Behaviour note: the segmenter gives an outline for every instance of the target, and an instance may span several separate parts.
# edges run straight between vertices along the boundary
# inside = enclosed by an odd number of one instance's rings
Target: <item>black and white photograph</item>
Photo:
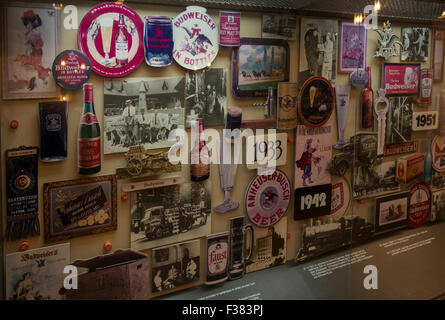
[[[402,40],[401,61],[428,61],[429,54],[430,28],[414,27],[410,27],[408,28],[402,28]]]
[[[283,217],[279,222],[272,226],[267,228],[262,228],[254,227],[254,244],[251,259],[246,264],[246,272],[248,273],[264,269],[283,264],[286,262],[286,245],[287,223],[287,217]],[[250,251],[250,247],[245,249]]]
[[[155,293],[170,289],[176,288],[183,285],[198,281],[200,277],[200,240],[196,240],[189,242],[183,243],[167,247],[157,249],[152,251],[151,276],[152,274],[152,292]]]
[[[168,141],[169,133],[175,129],[184,129],[184,109],[185,87],[185,77],[168,77],[164,78],[130,78],[114,80],[104,79],[104,154],[121,153],[128,151],[131,146],[143,145],[145,149],[154,149],[171,147],[176,141]]]
[[[387,115],[385,140],[385,144],[388,145],[409,142],[411,139],[412,126],[413,108],[413,97],[399,96],[401,97],[395,97],[389,98],[389,109]]]
[[[410,192],[404,192],[388,196],[381,197],[376,199],[376,218],[375,231],[380,232],[406,226],[409,224],[409,200]]]
[[[440,189],[445,188],[445,174],[443,173],[437,172],[436,170],[432,170],[432,181],[431,183],[434,188]]]
[[[432,200],[430,219],[431,222],[438,222],[444,220],[445,216],[445,189],[441,189],[432,192]]]
[[[262,20],[262,38],[280,39],[289,40],[296,40],[296,36],[297,16],[287,15],[263,15]]]
[[[333,84],[335,84],[337,64],[338,21],[330,20],[310,19],[304,18],[301,19],[300,36],[300,51],[299,74],[299,85],[301,88],[305,81],[311,77],[318,76],[324,77]]]
[[[137,191],[131,193],[131,248],[137,250],[142,250],[167,245],[172,243],[185,241],[196,238],[206,236],[210,234],[211,220],[210,222],[211,204],[211,200],[210,185],[209,181],[205,181],[154,188]]]
[[[388,161],[377,165],[376,162],[370,165],[353,168],[353,198],[356,199],[368,198],[401,190],[399,183],[396,179],[396,161]]]
[[[225,125],[225,116],[227,112],[226,74],[226,70],[222,68],[216,68],[201,72],[188,72],[186,75],[186,98],[185,102],[186,116],[186,125],[189,129],[192,121],[196,121],[198,118],[202,118],[204,126],[221,126]]]

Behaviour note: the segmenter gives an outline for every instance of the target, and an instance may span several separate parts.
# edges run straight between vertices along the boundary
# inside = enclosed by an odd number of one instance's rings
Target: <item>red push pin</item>
[[[359,199],[361,200],[357,200],[359,204],[364,204],[365,202],[365,200],[363,199]]]
[[[287,235],[286,240],[290,240],[291,236],[289,232],[287,232]]]
[[[121,200],[124,201],[128,201],[128,194],[126,193],[122,193],[121,196]]]
[[[110,252],[112,250],[112,246],[111,242],[107,241],[106,241],[104,245],[104,248],[105,252]]]
[[[294,143],[295,139],[292,137],[288,137],[288,139],[287,139],[289,143]]]
[[[18,128],[19,124],[20,123],[16,120],[12,120],[10,123],[10,127],[13,129],[14,129]]]
[[[29,245],[28,241],[23,241],[20,246],[19,249],[20,251],[24,251],[28,250],[29,246]]]

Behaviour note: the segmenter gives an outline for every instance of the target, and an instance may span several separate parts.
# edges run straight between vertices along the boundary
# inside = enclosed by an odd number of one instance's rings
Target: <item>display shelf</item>
[[[445,252],[441,244],[445,242],[445,222],[414,229],[407,229],[396,232],[389,235],[381,236],[371,242],[343,250],[311,260],[305,263],[296,265],[293,261],[281,266],[248,274],[239,280],[226,282],[218,286],[208,287],[204,285],[166,296],[160,299],[173,300],[209,300],[213,299],[230,300],[260,300],[327,299],[435,299],[445,294],[445,278],[442,273],[445,268]],[[378,290],[366,290],[363,285],[366,275],[363,268],[368,265],[373,265],[377,267],[378,273]],[[334,270],[329,274],[323,275],[320,270],[328,264],[332,267],[339,266],[342,262],[346,265]],[[351,263],[354,258],[362,261]]]

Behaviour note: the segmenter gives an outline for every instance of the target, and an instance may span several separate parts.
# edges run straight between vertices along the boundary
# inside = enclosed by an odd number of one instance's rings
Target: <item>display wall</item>
[[[59,241],[45,241],[44,227],[43,186],[46,183],[83,178],[76,171],[76,148],[77,130],[83,106],[82,90],[63,90],[59,87],[60,97],[66,96],[68,103],[68,155],[65,161],[50,163],[38,162],[39,217],[41,229],[40,236],[3,243],[4,255],[17,252],[23,240],[29,241],[29,250],[60,243],[70,242],[70,260],[85,259],[104,254],[104,243],[108,241],[112,244],[113,250],[129,248],[131,224],[130,209],[130,201],[121,201],[122,185],[128,181],[118,179],[117,190],[117,226],[116,230]],[[20,146],[39,146],[38,111],[38,102],[56,100],[54,99],[36,99],[22,100],[1,100],[1,153],[3,157],[6,150]],[[218,213],[212,210],[210,233],[214,234],[229,230],[230,219],[245,215],[244,204],[246,191],[251,181],[256,175],[256,170],[248,170],[245,164],[238,166],[234,188],[231,192],[232,200],[240,203],[239,209],[229,213]],[[251,106],[255,103],[263,103],[266,98],[235,98],[231,92],[232,48],[220,46],[217,57],[210,67],[226,69],[227,106],[239,106],[243,111],[243,120],[263,119],[263,108]],[[311,223],[307,220],[294,221],[293,197],[285,216],[274,228],[286,230],[286,261],[293,260],[302,244],[302,235],[303,225]],[[374,58],[378,36],[374,30],[368,30],[366,65],[371,67],[372,87],[375,97],[381,83],[383,59]],[[346,123],[345,140],[358,132],[373,131],[360,129],[361,90],[352,86]],[[151,68],[143,61],[137,69],[126,77],[166,77],[185,76],[187,71],[174,62],[170,66],[162,68]],[[262,13],[241,12],[241,38],[262,38]],[[146,16],[163,16],[174,17],[185,9],[178,7],[127,3],[142,19]],[[92,72],[89,82],[94,84],[94,94],[95,110],[102,130],[104,126],[104,81],[109,80]],[[345,215],[359,216],[370,222],[374,221],[376,206],[375,196],[360,202],[351,199],[351,204]],[[300,23],[297,22],[297,39],[288,41],[290,55],[289,72],[289,82],[298,82],[300,54]],[[122,168],[126,166],[124,153],[104,154],[102,145],[102,170],[94,176],[115,175],[117,168]],[[217,165],[210,165],[210,181],[212,209],[224,200],[224,194],[220,185],[219,169]],[[62,25],[60,32],[60,51],[77,48],[77,30],[66,30]],[[283,171],[292,183],[294,179],[295,147],[293,142],[287,142],[287,164],[277,168]],[[204,282],[206,271],[206,236],[200,236],[200,281],[180,287],[181,290]],[[425,153],[427,148],[427,131],[412,132],[411,141],[418,141],[418,152]],[[434,102],[442,87],[442,83],[433,83],[433,103],[427,107],[414,106],[413,111],[436,110]],[[97,3],[76,1],[80,20]],[[337,117],[335,109],[327,125],[332,125],[333,135],[332,145],[337,142]],[[429,58],[427,62],[421,62],[421,68],[432,68],[432,31],[429,35]],[[334,85],[344,85],[349,83],[349,73],[337,73]],[[185,178],[185,183],[190,183],[190,167],[183,165],[180,175]],[[2,198],[3,226],[6,226],[6,196],[3,191]],[[265,237],[268,233],[268,229],[254,228],[256,238]],[[392,28],[394,34],[401,36],[401,28],[408,25],[393,23]],[[207,10],[219,26],[219,10]],[[390,63],[400,63],[400,57],[396,56],[384,61]],[[18,129],[12,129],[9,124],[13,119],[19,122]],[[401,155],[384,157],[384,161],[397,160]],[[148,298],[175,291],[175,289],[156,294],[150,293]],[[401,191],[409,190],[411,184],[402,184]],[[289,138],[295,138],[295,130],[287,131]],[[346,180],[351,181],[351,169],[345,174]],[[5,176],[2,174],[2,190],[6,184]],[[1,173],[5,172],[5,161],[2,161]],[[178,174],[168,174],[161,177],[174,177]],[[152,250],[141,250],[150,256]],[[320,220],[328,220],[329,216],[323,216]],[[379,20],[379,29],[385,21]],[[314,19],[325,20],[322,16]],[[221,130],[223,126],[217,126],[216,129]],[[245,218],[246,225],[251,223]],[[333,149],[333,156],[338,152]],[[103,140],[106,134],[102,131]]]

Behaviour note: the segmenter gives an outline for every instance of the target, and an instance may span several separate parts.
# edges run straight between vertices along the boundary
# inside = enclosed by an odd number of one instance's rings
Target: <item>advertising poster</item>
[[[328,170],[328,166],[332,156],[332,124],[317,128],[308,128],[305,126],[300,125],[297,127],[296,140],[296,153],[295,157],[296,161],[294,185],[295,189],[303,187],[313,186],[331,183],[331,176]]]
[[[407,95],[417,96],[419,92],[420,78],[420,64],[395,64],[385,63],[383,67],[383,86],[386,91],[386,96],[397,95]]]
[[[220,30],[219,34],[220,38],[220,46],[240,46],[240,27],[241,13],[236,12],[232,12],[220,11]]]
[[[58,292],[63,286],[63,279],[67,276],[64,273],[64,267],[70,264],[70,244],[66,243],[22,252],[13,253],[6,256],[5,260],[6,280],[5,278],[6,290],[6,299],[11,300],[60,300],[64,297]]]

